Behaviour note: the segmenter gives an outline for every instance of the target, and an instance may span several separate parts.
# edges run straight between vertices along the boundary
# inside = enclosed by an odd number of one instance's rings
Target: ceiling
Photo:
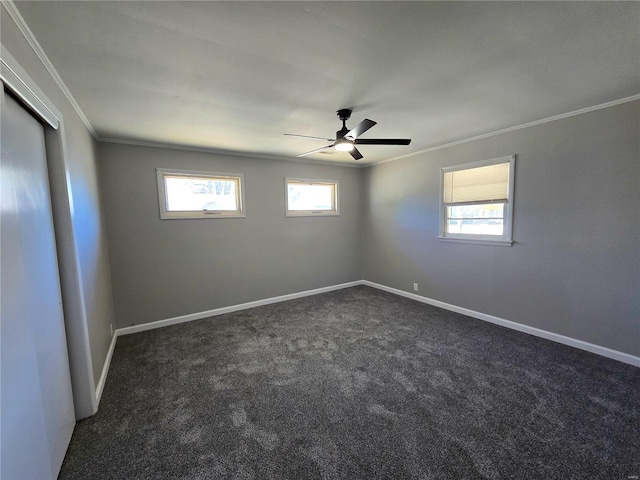
[[[640,4],[633,2],[177,2],[17,1],[15,5],[95,130],[99,139],[179,145],[267,157],[290,158],[328,143],[323,141],[282,136],[291,133],[332,138],[341,125],[335,113],[338,108],[354,108],[349,128],[366,118],[379,122],[361,138],[412,138],[410,146],[359,146],[365,164],[403,156],[440,145],[640,94]],[[311,154],[308,159],[354,163],[348,152]]]

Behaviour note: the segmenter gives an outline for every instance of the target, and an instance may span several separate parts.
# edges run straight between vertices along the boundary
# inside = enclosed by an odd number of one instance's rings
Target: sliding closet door
[[[1,285],[0,360],[1,373],[0,450],[0,479],[56,479],[62,463],[75,422],[51,206],[45,151],[43,126],[18,102],[2,91],[0,186]]]

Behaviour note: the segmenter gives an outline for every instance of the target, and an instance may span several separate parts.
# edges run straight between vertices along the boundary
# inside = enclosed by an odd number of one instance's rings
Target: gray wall
[[[364,278],[409,292],[417,281],[424,296],[635,355],[640,354],[640,221],[640,159],[639,116],[640,102],[634,102],[360,170],[350,168],[235,157],[167,149],[99,143],[100,167],[109,236],[117,326],[123,327]],[[514,241],[512,248],[438,242],[439,168],[516,153]],[[158,166],[245,174],[247,213],[246,219],[159,220],[155,170]],[[341,217],[284,218],[284,176],[338,179],[341,183]]]
[[[115,307],[118,328],[140,324],[242,303],[361,279],[361,170],[354,168],[227,156],[181,150],[102,143],[99,147],[101,180],[105,196],[105,209],[108,227]],[[157,167],[217,172],[244,173],[247,218],[184,219],[160,220],[156,176]],[[316,218],[284,218],[285,176],[316,179],[331,179],[340,181],[340,216]]]
[[[113,321],[113,309],[107,243],[104,222],[101,207],[96,162],[95,141],[70,104],[23,36],[9,15],[1,8],[1,37],[2,43],[63,115],[65,125],[67,161],[69,169],[74,211],[72,219],[76,244],[82,276],[93,370],[96,384],[100,377],[111,339],[109,326]]]
[[[411,292],[412,282],[419,282],[420,295],[635,355],[640,355],[640,184],[640,101],[621,105],[372,167],[365,171],[365,247],[363,263],[364,279]],[[514,236],[515,243],[511,248],[438,242],[439,168],[516,153]]]

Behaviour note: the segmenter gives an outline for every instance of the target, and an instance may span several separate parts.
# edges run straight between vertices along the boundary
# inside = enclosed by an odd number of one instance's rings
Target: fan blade
[[[354,147],[353,150],[352,150],[349,152],[352,157],[356,160],[362,159],[363,157],[361,153]]]
[[[282,135],[289,136],[316,139],[328,141],[334,141],[334,139],[332,138],[319,137],[303,135],[294,134],[290,134],[286,133]]]
[[[326,149],[331,148],[335,145],[332,144],[330,145],[316,149],[313,150],[299,155],[296,157],[301,157],[309,155]]]
[[[412,139],[356,139],[354,143],[361,145],[409,145]]]
[[[357,125],[344,136],[354,140],[359,136],[368,130],[372,127],[378,123],[369,119],[365,119]]]

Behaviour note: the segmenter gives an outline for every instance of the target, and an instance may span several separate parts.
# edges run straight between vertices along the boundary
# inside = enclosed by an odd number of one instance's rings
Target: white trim
[[[112,335],[112,339],[110,345],[103,367],[100,378],[96,387],[95,398],[96,396],[96,410],[98,408],[105,385],[107,377],[109,371],[112,358],[115,349],[117,338],[117,331]]]
[[[0,2],[5,8],[31,47],[66,97],[78,115],[92,135],[99,142],[114,143],[203,152],[255,158],[290,161],[354,168],[365,168],[414,156],[510,132],[602,109],[634,101],[640,100],[640,94],[634,95],[573,111],[545,118],[519,125],[432,147],[411,153],[376,162],[355,164],[330,161],[281,157],[238,152],[230,152],[206,148],[192,147],[139,141],[123,140],[99,137],[95,130],[54,67],[20,13],[12,0],[0,0]]]
[[[65,84],[50,60],[47,56],[12,0],[0,0],[9,15],[44,66],[76,112],[78,116],[95,139],[100,140],[93,127]]]
[[[200,147],[184,145],[161,143],[133,140],[129,140],[110,138],[98,138],[99,142],[144,147],[168,149],[229,156],[248,158],[265,159],[270,160],[322,165],[327,166],[333,166],[349,168],[363,168],[363,165],[344,162],[327,161],[290,157],[284,157],[248,152],[244,152],[216,149],[212,147]]]
[[[65,328],[76,420],[87,417],[95,413],[97,406],[95,402],[95,380],[93,370],[85,297],[80,258],[76,238],[76,227],[73,222],[73,193],[68,159],[64,118],[61,113],[20,65],[0,41],[3,69],[3,83],[6,73],[13,80],[12,91],[21,98],[27,97],[44,111],[48,111],[57,122],[57,129],[45,128],[45,145],[49,177],[49,182],[61,285],[63,292],[63,307],[65,315]]]
[[[117,337],[211,317],[280,302],[357,286],[364,285],[434,306],[525,333],[583,350],[635,366],[640,368],[640,357],[635,356],[586,342],[507,320],[404,291],[366,280],[359,280],[350,282],[254,301],[166,319],[118,329],[114,332],[109,350],[96,391],[96,402],[99,402],[105,385],[117,339]]]
[[[58,129],[59,125],[59,120],[57,117],[40,98],[44,94],[35,92],[28,85],[35,85],[35,83],[8,52],[2,48],[2,58],[0,58],[0,77],[6,86],[43,120],[49,124],[54,129]]]
[[[285,187],[284,191],[285,197],[285,217],[291,218],[300,217],[312,217],[335,216],[340,216],[339,201],[339,180],[326,180],[301,178],[285,177]],[[289,210],[289,204],[288,187],[290,182],[293,183],[301,183],[309,185],[316,184],[328,185],[333,186],[333,198],[334,208],[330,210]]]
[[[638,367],[640,367],[640,357],[615,350],[537,328],[525,325],[490,315],[436,300],[369,281],[363,279],[362,284],[371,287],[408,298],[440,308],[462,314],[508,328],[566,345],[596,354]]]
[[[177,324],[225,314],[266,305],[295,299],[319,294],[351,287],[364,284],[361,280],[350,282],[279,296],[210,310],[151,322],[139,325],[117,329],[116,332],[118,336],[131,334],[164,327]]]
[[[364,168],[391,162],[402,159],[451,147],[515,131],[571,117],[603,109],[635,101],[640,100],[640,94],[631,96],[569,112],[541,119],[511,127],[455,141],[431,147],[411,153],[379,161],[366,164],[361,164]]]
[[[481,245],[492,246],[509,247],[513,245],[514,241],[510,240],[484,240],[472,238],[467,239],[438,236],[439,237],[435,237],[440,241],[453,243]]]
[[[45,142],[48,160],[58,164],[57,168],[49,168],[52,202],[59,202],[60,215],[57,222],[54,215],[54,225],[64,247],[58,247],[59,253],[58,259],[61,272],[61,280],[66,293],[63,297],[66,321],[71,323],[72,327],[67,330],[67,340],[69,348],[75,352],[69,358],[74,359],[75,367],[71,370],[77,420],[93,415],[98,409],[93,394],[96,385],[93,364],[85,290],[80,255],[76,233],[77,227],[73,220],[74,200],[68,156],[66,129],[64,120],[60,116],[60,125],[55,134],[48,135],[45,131],[46,138]],[[54,187],[61,190],[59,195],[54,195]],[[62,270],[68,270],[67,275],[62,274]],[[58,221],[61,228],[57,228]]]
[[[513,226],[514,198],[515,168],[516,154],[462,164],[444,167],[440,168],[439,213],[439,234],[437,238],[441,241],[445,241],[470,244],[501,246],[512,247],[513,240],[512,236]],[[456,203],[445,203],[443,198],[444,194],[444,179],[446,173],[467,170],[501,164],[509,163],[509,178],[507,199],[503,207],[503,221],[504,231],[502,235],[497,236],[474,234],[451,233],[447,235],[445,207]],[[486,203],[481,201],[474,202],[461,202],[457,204]]]
[[[189,219],[242,218],[246,217],[245,199],[244,174],[240,173],[229,173],[197,171],[169,168],[156,168],[160,218],[162,220]],[[236,185],[236,202],[239,208],[238,210],[230,211],[221,210],[183,211],[179,211],[167,210],[167,197],[165,176],[204,178],[227,179],[232,180]]]

